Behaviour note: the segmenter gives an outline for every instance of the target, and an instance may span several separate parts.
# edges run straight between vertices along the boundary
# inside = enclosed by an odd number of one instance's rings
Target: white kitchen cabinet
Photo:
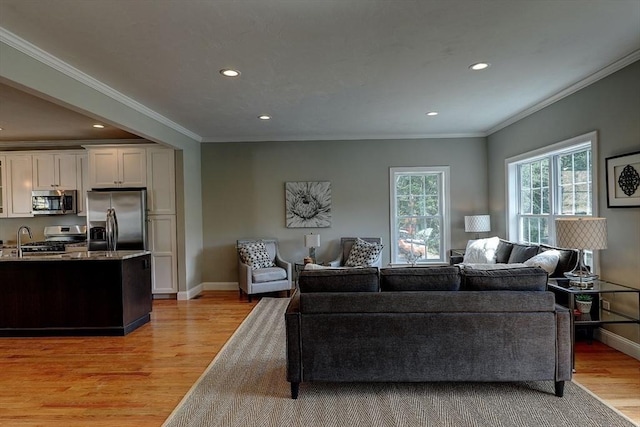
[[[177,277],[177,228],[175,215],[151,215],[148,217],[149,223],[149,249],[152,253],[151,257],[152,267],[152,294],[174,294],[178,292]]]
[[[175,190],[175,158],[173,149],[165,148],[147,148],[147,204],[150,214],[176,214],[175,201],[176,197]]]
[[[77,192],[77,216],[87,216],[86,207],[86,192],[90,189],[89,185],[88,156],[85,154],[80,154],[76,156],[76,170]]]
[[[4,156],[0,156],[0,217],[7,217],[7,210],[5,205],[6,201],[6,170],[5,166],[6,162],[6,158]]]
[[[92,148],[88,150],[89,168],[89,182],[90,188],[136,187],[147,187],[146,148],[141,148],[129,147],[127,148]]]
[[[6,201],[7,217],[32,217],[31,197],[32,187],[32,155],[6,155],[6,170],[5,174],[6,178]]]
[[[33,177],[33,190],[77,190],[76,161],[76,154],[60,153],[40,153],[32,155]]]

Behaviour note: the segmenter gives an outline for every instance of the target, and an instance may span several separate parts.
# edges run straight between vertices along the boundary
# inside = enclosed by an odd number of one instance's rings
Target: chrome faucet
[[[30,239],[32,239],[32,234],[31,229],[27,226],[24,225],[20,227],[19,228],[17,232],[17,251],[18,257],[23,258],[23,254],[21,236],[23,234],[23,230],[26,230],[28,234]]]

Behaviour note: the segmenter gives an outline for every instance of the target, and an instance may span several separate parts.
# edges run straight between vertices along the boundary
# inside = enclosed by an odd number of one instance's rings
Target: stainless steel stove
[[[86,241],[86,225],[72,225],[68,226],[55,226],[45,227],[44,233],[46,241],[32,242],[22,245],[23,252],[37,253],[44,252],[48,253],[65,252],[67,244],[77,244]]]

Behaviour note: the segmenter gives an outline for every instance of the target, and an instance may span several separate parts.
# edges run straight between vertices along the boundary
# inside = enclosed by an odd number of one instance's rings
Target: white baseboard
[[[178,300],[187,300],[192,299],[196,297],[203,291],[207,291],[211,290],[216,291],[238,291],[239,287],[238,282],[203,282],[197,286],[185,292],[178,292],[177,297]]]
[[[178,292],[177,297],[178,300],[188,300],[194,298],[199,295],[202,291],[203,289],[203,285],[201,284],[195,287],[190,289],[185,292],[185,291]]]
[[[626,338],[622,337],[607,330],[600,328],[594,331],[594,338],[603,343],[625,354],[638,360],[640,360],[640,344],[634,342]]]

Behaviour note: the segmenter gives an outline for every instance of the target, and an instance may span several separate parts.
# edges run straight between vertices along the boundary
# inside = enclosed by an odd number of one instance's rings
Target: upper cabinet
[[[127,187],[146,187],[147,183],[146,148],[91,148],[88,150],[89,170],[89,189],[94,188]]]
[[[40,154],[33,154],[32,158],[33,174],[33,190],[77,190],[77,177],[76,154],[52,153],[42,153]]]
[[[175,214],[175,163],[174,150],[166,148],[147,148],[147,180],[148,184],[147,199],[147,205],[149,210],[149,214]]]
[[[6,171],[2,171],[6,178],[6,200],[4,201],[8,217],[28,217],[33,216],[31,206],[32,176],[32,156],[24,154],[18,155],[5,155],[6,163]]]
[[[86,192],[90,189],[89,184],[88,157],[86,153],[84,154],[80,154],[76,156],[76,170],[77,194],[77,216],[86,216]]]

